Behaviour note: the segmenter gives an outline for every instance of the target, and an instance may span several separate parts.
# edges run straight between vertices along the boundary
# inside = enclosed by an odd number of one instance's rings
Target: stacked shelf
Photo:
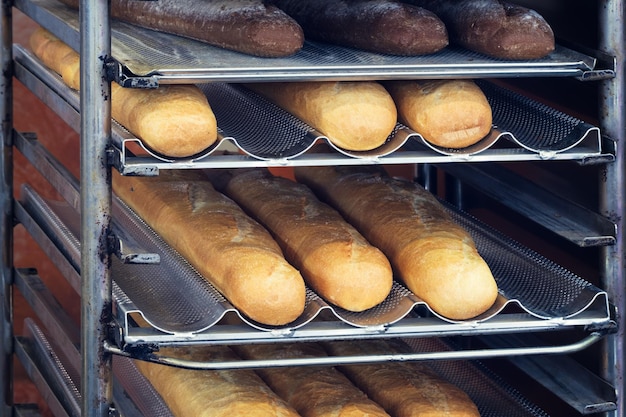
[[[310,42],[294,57],[267,59],[242,55],[170,35],[112,21],[112,55],[105,64],[111,81],[133,88],[156,88],[164,84],[198,83],[214,106],[221,136],[216,146],[194,157],[178,160],[154,153],[122,127],[113,122],[109,163],[124,175],[158,175],[159,170],[320,165],[412,164],[562,160],[605,163],[614,161],[614,154],[605,149],[600,129],[484,80],[490,78],[525,77],[572,77],[587,81],[615,77],[614,68],[599,68],[596,59],[561,46],[544,60],[512,62],[492,59],[452,47],[431,56],[414,58],[384,56]],[[440,373],[466,382],[464,388],[480,406],[482,416],[547,416],[541,409],[526,404],[511,387],[500,388],[498,378],[483,371],[477,359],[507,356],[559,355],[583,350],[615,331],[614,311],[606,292],[484,225],[452,206],[447,207],[457,221],[470,231],[498,281],[500,295],[496,305],[482,316],[466,321],[453,321],[437,315],[421,300],[397,282],[390,297],[378,307],[358,315],[334,307],[309,290],[304,314],[290,325],[276,328],[253,322],[241,314],[123,204],[113,197],[115,255],[112,261],[114,338],[104,349],[115,356],[114,369],[124,368],[125,382],[142,379],[132,371],[131,357],[202,369],[220,369],[271,366],[381,362],[393,360],[434,360],[441,363]],[[334,147],[329,139],[237,85],[247,81],[369,80],[453,78],[476,78],[494,109],[494,131],[474,148],[457,151],[430,146],[419,134],[399,125],[382,149],[357,155]],[[50,180],[66,201],[48,201],[24,187],[22,200],[14,203],[16,216],[80,294],[81,232],[78,182],[32,140],[16,132],[14,145]],[[162,345],[223,344],[385,338],[394,337],[413,341],[415,355],[368,357],[334,357],[277,364],[273,361],[220,363],[183,363],[153,354]],[[14,45],[15,76],[76,130],[80,131],[80,97],[21,46]],[[77,50],[80,42],[78,13],[53,0],[18,0],[15,6]],[[517,334],[541,334],[573,330],[582,334],[576,341],[559,345],[493,345],[488,349],[452,349],[440,340],[460,336],[514,339]],[[29,346],[37,346],[39,358],[52,356],[52,349],[32,325],[19,343],[22,360],[27,360]],[[136,391],[128,415],[168,415],[154,397],[149,400],[162,411],[147,411]],[[588,400],[593,410],[615,410],[615,398],[605,399],[604,393]],[[611,245],[610,224],[603,223],[593,238]],[[332,150],[327,153],[310,152],[313,144],[325,140]],[[113,396],[116,402],[134,390],[132,384],[117,381],[126,391]],[[259,120],[267,121],[261,126],[249,127]],[[469,360],[461,364],[447,361],[455,359]],[[79,382],[66,380],[68,387]],[[19,273],[18,281],[28,285]],[[138,326],[138,319],[150,326]],[[171,275],[179,278],[173,285]]]

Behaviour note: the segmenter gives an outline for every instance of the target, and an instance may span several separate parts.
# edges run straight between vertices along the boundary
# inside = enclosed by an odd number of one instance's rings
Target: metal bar
[[[0,262],[0,315],[0,415],[11,415],[11,408],[13,401],[13,362],[12,357],[14,348],[12,327],[13,323],[13,300],[11,287],[13,280],[12,272],[13,256],[13,167],[12,163],[13,155],[12,145],[13,103],[12,85],[13,69],[12,62],[13,58],[12,51],[12,1],[3,1],[2,6],[2,16],[0,32],[0,62],[2,73],[0,80],[0,117],[2,117],[2,127],[0,131],[2,138],[2,148],[0,158],[0,173],[2,177],[0,181],[0,243],[3,247]]]
[[[602,339],[602,335],[598,333],[592,333],[579,341],[568,345],[558,346],[545,346],[514,348],[502,348],[450,351],[371,355],[337,356],[306,358],[282,358],[278,360],[274,358],[254,360],[241,360],[206,362],[201,362],[171,357],[167,357],[151,354],[145,355],[141,359],[166,365],[189,369],[207,369],[212,370],[235,369],[249,369],[275,367],[308,366],[320,366],[393,362],[433,360],[457,360],[476,359],[533,355],[562,354],[577,352],[587,348]],[[107,343],[106,348],[110,353],[128,357],[133,356],[129,353]]]
[[[626,4],[623,0],[606,0],[598,3],[600,36],[600,49],[609,54],[615,58],[615,78],[601,82],[600,93],[600,126],[603,132],[616,141],[615,163],[607,164],[605,174],[600,180],[601,200],[601,213],[616,223],[617,229],[616,244],[603,248],[601,253],[603,262],[602,278],[604,287],[610,295],[612,303],[616,306],[618,331],[605,339],[602,375],[615,386],[617,394],[617,411],[606,413],[607,417],[617,416],[622,417],[626,415],[624,376],[625,352],[624,347],[626,320],[626,298],[624,292],[626,284],[624,274],[626,267],[624,256],[626,250],[624,217],[625,211],[625,176],[626,170],[625,161],[626,155],[625,151],[626,113],[624,103],[626,96],[624,77],[626,73],[626,48],[624,41],[626,34],[624,23]]]
[[[16,354],[27,373],[29,377],[33,382],[44,399],[47,405],[56,417],[75,417],[75,415],[70,416],[60,400],[55,393],[47,377],[37,363],[33,351],[27,339],[19,338],[16,344]]]
[[[109,417],[112,399],[112,357],[103,349],[111,319],[111,280],[110,271],[111,257],[108,244],[111,218],[111,172],[107,160],[107,148],[110,142],[111,129],[110,98],[110,84],[106,76],[104,62],[110,55],[110,4],[105,0],[80,0],[80,60],[81,168],[81,271],[82,275],[81,298],[81,337],[82,371],[81,388],[83,417]]]
[[[53,340],[70,362],[77,365],[80,361],[78,350],[78,345],[80,337],[80,331],[68,315],[63,308],[49,291],[34,270],[27,270],[21,269],[16,271],[15,276],[15,285],[41,321],[44,326],[53,336],[58,336]]]
[[[509,362],[567,403],[581,414],[585,415],[608,411],[616,410],[616,397],[612,386],[607,382],[568,356],[563,355],[541,356],[520,356],[508,358]],[[510,345],[512,343],[516,346],[531,346],[538,343],[538,339],[527,335],[520,337],[513,335],[506,338],[497,336],[480,338],[486,345],[492,348],[497,348]]]

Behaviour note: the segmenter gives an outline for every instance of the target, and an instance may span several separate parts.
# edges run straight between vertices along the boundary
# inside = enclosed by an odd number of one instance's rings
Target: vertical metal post
[[[0,263],[0,307],[1,311],[0,324],[0,415],[11,415],[11,409],[13,401],[13,370],[12,366],[13,344],[13,300],[12,296],[13,270],[13,179],[12,152],[13,112],[12,79],[13,75],[12,54],[12,2],[5,0],[2,4],[0,59],[2,70],[2,75],[0,81],[0,105],[2,145],[0,159],[0,175],[2,176],[0,186],[0,244],[2,253]]]
[[[110,141],[111,124],[110,107],[110,84],[107,79],[104,60],[110,56],[110,3],[106,0],[81,0],[79,10],[81,36],[80,49],[81,63],[80,74],[81,152],[81,274],[82,278],[81,299],[81,335],[82,375],[81,388],[83,417],[105,417],[109,415],[112,392],[111,357],[104,349],[104,342],[107,338],[108,328],[111,322],[111,297],[110,254],[108,242],[110,227],[111,193],[111,174],[107,159],[107,148]]]
[[[626,252],[625,231],[625,200],[626,151],[626,114],[624,104],[626,99],[625,82],[625,61],[626,57],[624,20],[625,4],[623,0],[606,0],[599,2],[600,49],[616,57],[616,78],[602,82],[600,94],[600,127],[605,134],[617,141],[615,162],[607,165],[605,175],[600,184],[601,194],[602,213],[617,224],[617,234],[616,245],[603,248],[603,283],[611,296],[617,311],[618,332],[608,337],[605,342],[606,357],[603,366],[604,377],[615,385],[618,396],[618,408],[611,416],[626,417],[626,407],[624,395],[624,366],[625,360],[624,341],[626,326],[625,270],[626,266],[625,256]]]

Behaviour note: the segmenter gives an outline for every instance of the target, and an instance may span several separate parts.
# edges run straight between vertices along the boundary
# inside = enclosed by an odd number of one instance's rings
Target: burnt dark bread
[[[279,9],[260,0],[161,0],[155,1],[111,0],[111,17],[142,27],[199,40],[215,46],[248,54],[265,57],[279,57],[292,55],[302,48],[304,41],[303,31],[295,21]],[[73,8],[79,8],[79,0],[61,0],[61,2]]]
[[[276,5],[297,21],[303,29],[307,39],[314,40],[381,53],[410,56],[434,53],[448,46],[448,36],[445,26],[437,16],[426,10],[392,0],[271,0],[272,4]]]
[[[544,18],[536,11],[519,5],[499,0],[402,0],[407,3],[425,8],[435,13],[446,25],[451,43],[497,58],[517,60],[536,59],[543,57],[553,52],[555,45],[554,34],[550,26]]]

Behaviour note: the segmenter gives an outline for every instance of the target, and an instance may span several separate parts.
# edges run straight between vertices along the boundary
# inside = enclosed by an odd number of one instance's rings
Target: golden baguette
[[[319,200],[309,188],[286,178],[274,176],[267,170],[232,170],[222,186],[215,180],[214,185],[235,201],[248,213],[268,229],[280,245],[288,261],[300,270],[307,284],[323,298],[333,304],[351,311],[362,311],[375,306],[384,300],[390,292],[393,279],[391,265],[383,253],[372,245],[334,209]]]
[[[356,365],[343,365],[339,367],[351,380],[356,385],[394,417],[480,417],[477,406],[464,391],[441,377],[425,364],[414,362],[388,362],[383,363]],[[332,355],[339,356],[374,355],[386,355],[394,353],[407,353],[403,350],[396,348],[394,343],[381,340],[345,341],[328,343],[324,345]]]
[[[492,112],[490,104],[481,89],[471,80],[429,80],[427,81],[390,81],[383,84],[395,101],[398,111],[400,121],[407,126],[422,135],[425,140],[435,145],[447,148],[464,148],[477,142],[483,138],[492,130]]]
[[[217,121],[204,93],[196,85],[167,85],[154,89],[125,88],[115,83],[111,83],[111,114],[114,119],[138,138],[150,149],[165,156],[176,158],[189,157],[204,151],[217,141]],[[60,75],[66,85],[76,90],[80,90],[80,58],[78,53],[41,27],[32,32],[30,44],[34,54],[49,68]]]
[[[333,367],[329,366],[304,366],[300,367],[265,368],[257,370],[262,379],[280,396],[296,409],[302,417],[390,417],[383,408],[370,399],[360,390],[343,374]],[[296,343],[298,344],[248,345],[236,346],[232,348],[242,357],[248,359],[266,359],[301,358],[317,357],[326,355],[322,347],[312,344]]]
[[[190,262],[206,279],[246,316],[261,323],[272,325],[284,325],[296,319],[304,311],[305,297],[305,286],[301,274],[285,260],[280,248],[268,231],[247,215],[230,199],[215,190],[201,173],[189,171],[162,171],[158,177],[129,177],[113,173],[113,191],[127,204],[171,246]]]
[[[135,365],[160,395],[175,417],[228,417],[239,416],[262,417],[299,417],[298,413],[268,387],[253,370],[200,370],[186,369],[144,361],[134,360]],[[236,360],[240,358],[226,346],[204,346],[202,347],[161,348],[161,355],[203,362]]]
[[[479,254],[469,233],[454,222],[434,196],[415,183],[390,177],[377,167],[295,167],[296,180],[309,186],[324,201],[334,207],[373,244],[387,255],[397,275],[413,293],[422,299],[437,313],[451,319],[470,319],[486,311],[496,300],[498,289],[489,267]]]
[[[367,81],[337,81],[319,81],[305,82],[253,83],[245,84],[248,88],[263,96],[325,135],[337,147],[350,151],[365,151],[374,149],[384,144],[397,124],[397,112],[394,102],[388,93],[379,83]]]

